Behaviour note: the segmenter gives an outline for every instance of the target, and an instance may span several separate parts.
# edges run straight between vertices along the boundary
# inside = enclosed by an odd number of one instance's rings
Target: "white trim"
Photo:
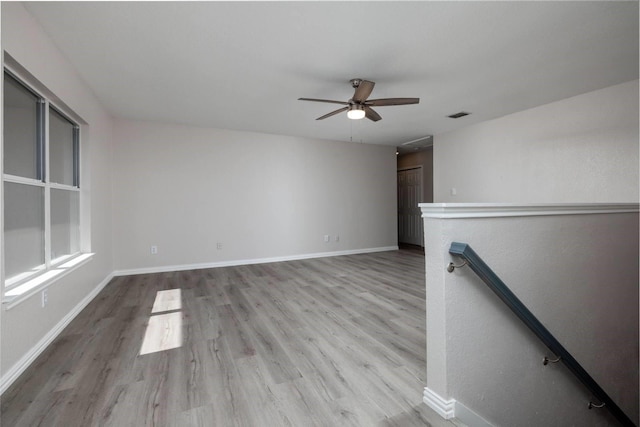
[[[51,189],[55,189],[62,190],[80,192],[80,188],[75,186],[64,184],[55,183],[51,182],[49,185]]]
[[[109,282],[114,276],[112,272],[82,300],[62,319],[29,351],[9,369],[0,379],[0,394],[4,393],[7,389],[35,360],[53,341],[64,329],[99,293]]]
[[[455,401],[454,407],[454,411],[456,420],[460,421],[465,425],[472,427],[494,427],[493,425],[474,412],[458,401]]]
[[[53,226],[51,219],[51,190],[49,176],[50,178],[50,164],[49,159],[51,154],[50,149],[49,131],[50,121],[49,117],[50,105],[48,99],[44,97],[44,113],[42,119],[44,123],[44,145],[42,154],[44,158],[44,176],[43,180],[45,184],[44,193],[44,221],[43,225],[44,229],[44,245],[45,265],[48,272],[51,268],[52,246],[52,237],[51,230]]]
[[[133,269],[119,270],[114,271],[114,276],[120,276],[140,274],[161,273],[166,272],[192,270],[200,269],[247,265],[299,260],[317,258],[360,254],[399,250],[398,246],[388,246],[386,247],[369,248],[350,250],[305,254],[253,259],[248,259],[234,260],[206,263],[176,265],[162,266]]]
[[[436,393],[427,387],[425,387],[423,394],[423,402],[441,416],[445,419],[450,419],[455,417],[456,400],[452,399],[446,400]]]
[[[51,105],[73,121],[75,121],[82,125],[88,124],[87,121],[74,112],[70,107],[61,100],[28,71],[9,54],[3,51],[3,64],[4,70],[8,71],[13,78],[18,80],[37,96],[41,98],[48,99]]]
[[[4,85],[5,73],[37,98],[38,112],[42,106],[43,113],[41,120],[38,113],[37,127],[42,126],[44,132],[43,139],[36,140],[36,149],[42,150],[44,173],[44,177],[36,179],[2,173],[3,187],[6,182],[16,184],[26,185],[43,189],[43,239],[44,263],[26,272],[20,273],[15,279],[9,278],[6,282],[4,274],[0,284],[3,288],[2,297],[2,304],[5,309],[9,309],[33,295],[40,290],[44,289],[59,278],[67,274],[83,263],[73,263],[68,266],[64,265],[56,266],[53,258],[52,219],[52,190],[64,190],[78,193],[78,208],[79,222],[77,244],[82,245],[84,231],[81,210],[83,196],[78,187],[70,185],[50,182],[50,114],[52,110],[76,127],[81,126],[62,108],[58,108],[50,98],[53,94],[45,90],[45,96],[40,89],[33,86],[36,81],[33,77],[25,79],[22,75],[7,65],[7,55],[5,55],[2,84]],[[74,178],[76,171],[76,165],[80,167],[81,160],[79,151],[75,152],[76,140],[74,132],[74,145],[73,160]],[[80,254],[84,261],[90,259],[93,254]],[[4,255],[4,233],[2,234],[3,253]],[[2,220],[3,228],[5,219],[3,211]],[[3,272],[4,270],[4,256],[3,258]],[[26,75],[31,76],[25,71]]]
[[[636,203],[571,203],[549,204],[523,204],[501,203],[420,203],[423,218],[436,218],[447,219],[470,218],[507,217],[562,215],[599,214],[622,213],[636,213],[640,211],[640,204]]]
[[[16,175],[4,174],[3,177],[3,181],[13,183],[41,187],[45,187],[45,183],[42,181],[37,179],[17,176]]]
[[[11,287],[5,287],[2,301],[2,305],[5,310],[9,310],[40,291],[48,287],[57,281],[93,259],[94,253],[87,253],[83,254],[79,254],[71,258],[66,258],[57,265],[45,270],[44,267],[40,273],[29,279]]]

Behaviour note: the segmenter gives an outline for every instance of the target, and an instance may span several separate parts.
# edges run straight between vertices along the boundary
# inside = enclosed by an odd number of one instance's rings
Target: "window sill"
[[[2,305],[5,310],[9,310],[42,290],[47,288],[58,280],[87,263],[93,258],[94,253],[84,253],[75,257],[24,283],[5,292],[2,301]]]

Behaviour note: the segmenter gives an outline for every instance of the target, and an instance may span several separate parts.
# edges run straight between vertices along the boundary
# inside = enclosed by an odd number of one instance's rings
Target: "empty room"
[[[438,2],[423,1],[268,2],[60,2],[1,2],[2,97],[0,247],[0,426],[37,426],[610,426],[639,424],[639,37],[638,2]]]

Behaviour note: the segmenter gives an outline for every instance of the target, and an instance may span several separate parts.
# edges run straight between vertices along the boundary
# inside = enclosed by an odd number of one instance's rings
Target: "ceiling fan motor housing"
[[[353,78],[355,79],[351,79],[350,82],[352,86],[354,89],[358,87],[363,80],[364,79],[358,78]]]

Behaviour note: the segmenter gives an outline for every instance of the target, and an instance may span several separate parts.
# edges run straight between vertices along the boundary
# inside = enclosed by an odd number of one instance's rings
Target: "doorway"
[[[423,170],[422,166],[404,168],[398,169],[397,175],[398,215],[398,240],[399,244],[409,244],[424,247],[423,225],[420,208],[417,205],[422,201],[423,189]]]

